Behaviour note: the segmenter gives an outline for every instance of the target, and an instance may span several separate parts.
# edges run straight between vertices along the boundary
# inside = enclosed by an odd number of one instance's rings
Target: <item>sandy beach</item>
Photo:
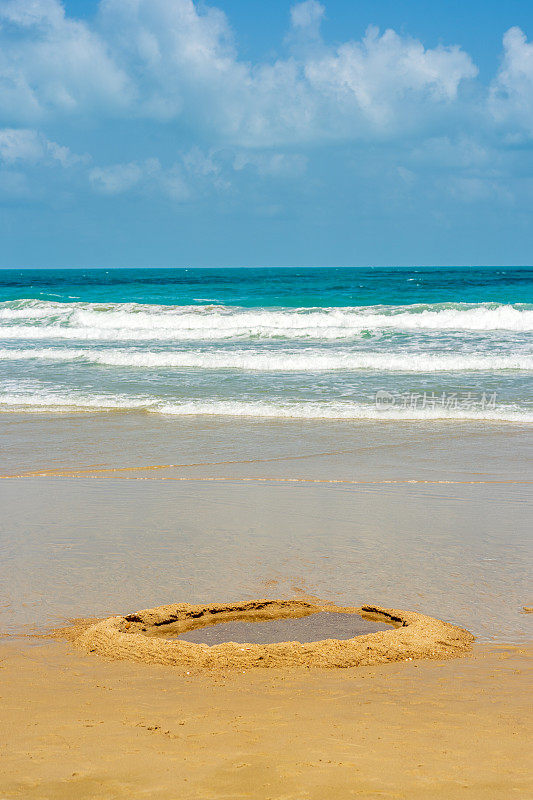
[[[350,670],[282,670],[185,674],[173,668],[103,660],[83,655],[64,643],[53,642],[25,648],[6,643],[0,650],[2,709],[0,790],[2,797],[38,800],[125,800],[149,797],[164,800],[235,799],[321,800],[328,798],[475,800],[525,800],[533,795],[530,765],[531,720],[529,714],[531,650],[526,648],[477,646],[469,657],[447,661],[416,661]]]
[[[533,800],[533,587],[533,1],[413,2],[330,0],[0,0],[0,800]]]
[[[1,481],[2,511],[1,778],[1,797],[39,800],[141,798],[319,800],[323,798],[528,799],[533,791],[528,773],[531,616],[522,609],[528,605],[530,478],[521,467],[530,444],[527,428],[467,429],[454,439],[445,425],[421,432],[416,425],[391,425],[386,432],[371,425],[305,426],[305,440],[292,424],[230,427],[156,423],[141,418],[12,416],[5,425],[6,477]],[[303,598],[310,596],[341,605],[372,601],[432,616],[473,632],[477,642],[457,658],[403,659],[394,663],[325,670],[316,666],[263,669],[219,663],[216,669],[116,661],[42,635],[74,617],[105,617],[169,602],[228,602],[262,597]],[[260,438],[262,459],[252,458]],[[50,452],[47,441],[61,441]]]

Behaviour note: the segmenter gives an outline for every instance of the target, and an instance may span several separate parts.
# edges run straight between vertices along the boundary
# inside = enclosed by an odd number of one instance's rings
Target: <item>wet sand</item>
[[[135,415],[11,415],[2,427],[3,469],[0,497],[0,800],[179,800],[464,800],[531,800],[533,784],[529,775],[532,619],[530,586],[532,473],[526,470],[531,432],[518,426],[434,425],[261,424],[155,420]],[[199,669],[106,660],[63,641],[12,638],[78,617],[120,615],[168,603],[216,603],[263,597],[302,598],[311,594],[342,606],[372,603],[429,615],[472,631],[479,639],[471,654],[449,660],[408,661],[343,669],[222,669],[213,674]]]
[[[44,642],[30,648],[16,643],[0,646],[1,705],[0,710],[0,797],[30,800],[177,800],[345,800],[352,797],[361,800],[527,800],[533,796],[530,762],[531,723],[529,712],[532,684],[528,669],[532,653],[525,648],[476,646],[471,655],[449,661],[416,661],[347,670],[257,670],[206,675],[201,672],[184,673],[169,667],[107,661],[80,653],[64,642]]]
[[[531,616],[519,613],[524,605],[531,605],[531,492],[527,487],[511,485],[421,485],[349,486],[282,483],[262,484],[244,483],[238,478],[225,482],[90,478],[13,478],[0,482],[0,629],[15,633],[26,627],[58,626],[71,617],[108,616],[175,602],[227,602],[264,597],[293,598],[311,594],[336,604],[353,606],[370,603],[424,613],[468,629],[483,641],[518,642],[531,641]]]

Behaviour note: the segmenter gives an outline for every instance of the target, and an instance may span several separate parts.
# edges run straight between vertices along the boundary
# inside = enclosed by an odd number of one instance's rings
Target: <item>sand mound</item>
[[[301,666],[306,667],[342,668],[419,658],[451,658],[467,651],[475,638],[465,630],[424,615],[370,605],[358,608],[323,605],[302,600],[257,600],[241,603],[190,605],[185,603],[156,607],[125,616],[114,616],[98,622],[81,631],[74,639],[77,646],[111,659],[123,659],[188,668],[210,669]],[[302,644],[298,642],[282,642],[271,644],[253,644],[229,642],[211,646],[189,642],[174,638],[181,633],[206,625],[239,620],[254,621],[302,617],[321,611],[352,613],[391,624],[391,629],[342,640],[330,639]]]

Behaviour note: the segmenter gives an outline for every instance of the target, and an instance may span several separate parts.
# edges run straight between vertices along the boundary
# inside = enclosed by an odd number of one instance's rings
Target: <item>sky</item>
[[[179,0],[0,0],[0,267],[26,267],[469,265],[520,265],[533,263],[533,4],[528,0],[403,0],[303,0],[220,0],[212,3]]]

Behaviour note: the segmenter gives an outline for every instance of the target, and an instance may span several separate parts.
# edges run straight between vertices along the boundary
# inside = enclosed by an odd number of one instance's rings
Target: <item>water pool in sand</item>
[[[362,635],[391,629],[390,625],[364,618],[356,614],[329,612],[320,612],[303,617],[250,621],[238,620],[207,625],[172,637],[169,632],[159,634],[171,638],[178,638],[190,642],[214,645],[230,642],[261,644],[296,641],[304,643],[329,639],[339,639],[344,640]]]

